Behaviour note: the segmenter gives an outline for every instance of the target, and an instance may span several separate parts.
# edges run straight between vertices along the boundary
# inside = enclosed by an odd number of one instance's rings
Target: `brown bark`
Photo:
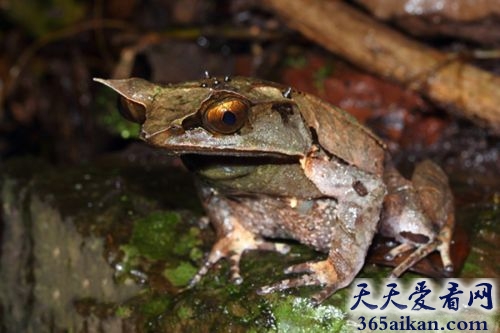
[[[500,134],[500,77],[460,61],[458,57],[450,56],[408,38],[371,18],[341,1],[323,0],[262,0],[264,4],[284,18],[288,25],[329,50],[347,59],[358,66],[372,72],[403,84],[423,94],[435,102],[452,110],[480,125],[490,127],[496,134]]]
[[[378,17],[385,19],[408,16],[426,16],[435,15],[443,19],[447,19],[455,21],[469,21],[483,20],[493,16],[500,16],[500,0],[442,0],[438,3],[434,1],[395,0],[354,0],[368,9]]]

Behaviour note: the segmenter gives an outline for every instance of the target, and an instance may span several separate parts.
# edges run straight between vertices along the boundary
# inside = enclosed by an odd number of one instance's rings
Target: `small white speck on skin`
[[[52,293],[52,296],[53,300],[58,300],[60,297],[60,291],[59,289],[55,289]]]
[[[53,258],[57,258],[59,257],[61,252],[59,247],[57,247],[53,249],[52,254]]]
[[[289,204],[291,208],[296,208],[298,203],[297,198],[294,197],[289,199]]]
[[[90,284],[90,283],[89,279],[84,279],[81,284],[83,286],[81,287],[85,289],[89,288]]]

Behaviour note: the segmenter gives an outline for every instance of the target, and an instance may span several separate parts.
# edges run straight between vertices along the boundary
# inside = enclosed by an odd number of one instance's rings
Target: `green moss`
[[[116,309],[115,314],[116,316],[120,318],[127,318],[131,317],[133,313],[133,309],[131,307],[125,306],[120,306]]]
[[[197,247],[195,247],[191,249],[189,254],[189,258],[194,261],[199,261],[203,258],[204,254],[204,253],[201,248]]]
[[[158,211],[152,213],[146,217],[136,221],[133,230],[130,245],[135,246],[138,250],[140,254],[154,260],[162,259],[166,259],[171,249],[174,248],[178,241],[178,239],[174,229],[181,220],[179,214],[171,212],[162,212]]]
[[[326,305],[313,306],[309,300],[305,298],[298,298],[290,296],[273,306],[273,313],[276,319],[277,330],[281,332],[344,332],[348,330],[344,327],[345,321],[343,311],[334,306]]]
[[[177,267],[173,268],[168,268],[164,270],[163,274],[174,286],[178,287],[187,285],[191,278],[196,274],[197,270],[194,266],[186,262],[181,262]]]
[[[153,318],[161,315],[166,312],[169,307],[171,302],[170,298],[160,295],[158,296],[154,296],[141,306],[140,309],[141,313],[142,313],[148,317]]]
[[[200,229],[193,227],[191,227],[188,232],[180,237],[180,238],[176,243],[173,248],[173,253],[184,256],[186,255],[190,255],[193,249],[202,244],[200,237]],[[197,258],[190,258],[195,260],[199,258]],[[198,254],[193,254],[196,256]]]
[[[119,246],[121,251],[122,251],[124,255],[121,260],[122,268],[123,266],[122,272],[129,272],[132,267],[136,266],[140,255],[138,248],[135,246],[127,244]],[[128,276],[124,275],[122,276],[125,278]],[[116,275],[120,277],[120,274]]]
[[[192,318],[194,314],[193,309],[189,307],[185,306],[182,306],[178,308],[177,312],[177,316],[182,320],[186,320]]]

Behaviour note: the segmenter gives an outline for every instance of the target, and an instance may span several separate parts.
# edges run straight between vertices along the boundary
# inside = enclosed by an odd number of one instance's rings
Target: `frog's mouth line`
[[[181,154],[181,158],[185,165],[190,169],[194,169],[214,165],[237,166],[249,166],[249,167],[261,165],[272,164],[276,165],[283,164],[299,164],[299,157],[287,156],[288,155],[270,156],[271,155],[266,156],[262,155],[256,156],[247,156],[241,155],[237,156],[233,155],[216,155],[189,153],[191,154]]]
[[[235,144],[222,147],[204,145],[203,140],[199,140],[189,145],[181,143],[179,144],[171,142],[165,145],[166,139],[159,136],[150,136],[148,140],[142,137],[143,140],[148,142],[151,145],[161,149],[161,150],[170,155],[180,156],[188,154],[192,155],[211,156],[218,156],[222,158],[228,157],[231,158],[257,158],[261,157],[274,159],[278,161],[281,160],[288,160],[292,159],[297,161],[305,156],[304,152],[296,151],[294,152],[288,151],[283,146],[282,148],[274,147],[266,150],[257,148],[257,144],[246,147],[242,147]]]

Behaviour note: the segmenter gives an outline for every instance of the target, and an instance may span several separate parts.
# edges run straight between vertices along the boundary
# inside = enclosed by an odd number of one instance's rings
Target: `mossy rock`
[[[323,256],[295,243],[289,255],[252,251],[244,255],[241,268],[244,281],[240,286],[231,284],[228,278],[229,268],[226,261],[219,262],[194,288],[186,289],[187,283],[201,265],[204,255],[215,241],[214,231],[201,221],[202,211],[189,175],[173,160],[147,152],[131,161],[128,154],[112,156],[88,166],[56,168],[34,159],[12,160],[2,166],[0,184],[2,206],[0,276],[0,332],[191,332],[357,332],[356,321],[346,310],[350,301],[348,290],[339,291],[321,305],[314,307],[309,298],[318,288],[305,288],[262,296],[254,293],[258,287],[284,278],[283,270],[286,266]],[[466,263],[465,276],[474,277],[484,271],[484,255],[477,255],[487,250],[494,259],[499,247],[491,247],[492,234],[498,235],[499,224],[490,222],[499,218],[494,209],[479,207],[479,211],[459,210],[459,218],[474,219],[484,215],[484,222],[476,224],[474,240],[483,239],[482,243],[474,245],[472,258]],[[361,276],[385,275],[389,270],[367,264]],[[489,272],[498,276],[498,264],[493,262]]]

